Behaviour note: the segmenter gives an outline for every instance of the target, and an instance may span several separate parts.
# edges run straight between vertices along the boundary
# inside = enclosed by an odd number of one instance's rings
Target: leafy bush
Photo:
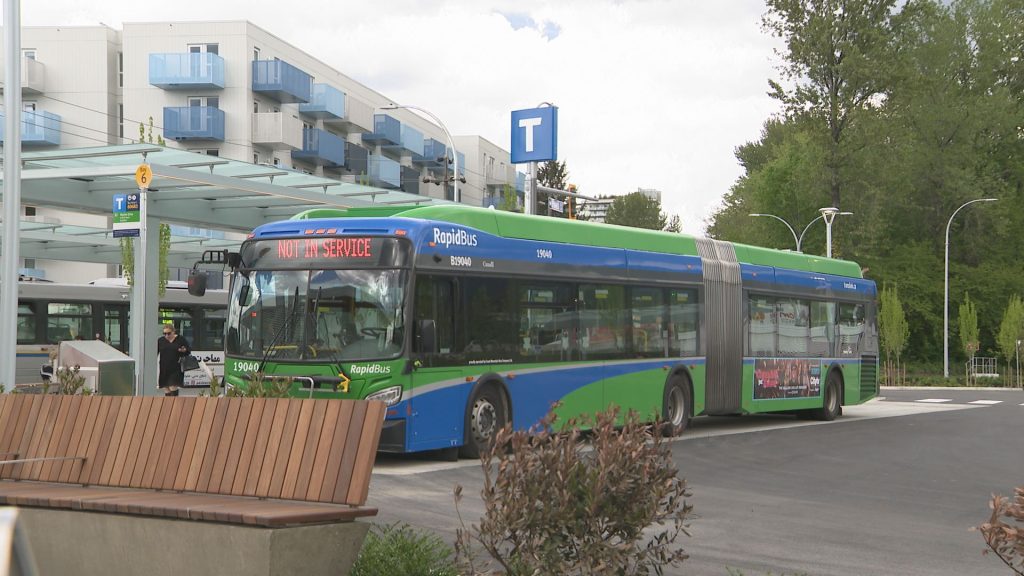
[[[376,525],[371,530],[352,569],[352,576],[457,576],[458,574],[452,559],[452,550],[440,537],[428,532],[417,531],[405,524],[396,523],[384,526]]]
[[[1024,575],[1024,486],[1015,488],[1015,495],[1013,501],[1003,496],[994,495],[990,504],[992,511],[989,521],[978,527],[989,549],[985,553],[992,552],[1018,575]]]
[[[481,494],[486,510],[479,524],[457,530],[456,555],[465,573],[480,574],[496,562],[508,576],[542,574],[644,574],[683,562],[689,556],[676,544],[680,534],[689,535],[687,521],[693,508],[684,500],[691,495],[673,463],[669,448],[657,431],[660,425],[641,424],[636,413],[630,411],[621,430],[616,428],[617,408],[596,415],[587,443],[576,420],[557,426],[553,412],[531,431],[513,431],[509,425],[498,432],[490,449],[481,456],[485,484]],[[478,563],[476,547],[481,547],[491,560]],[[461,499],[462,486],[455,486],[456,509]],[[646,530],[656,525],[661,528],[656,533]]]
[[[77,394],[86,395],[91,395],[93,392],[85,387],[85,377],[80,374],[80,366],[76,365],[72,367],[62,366],[53,374],[57,382],[56,394],[73,395]],[[43,387],[45,393],[49,393],[52,383],[46,382]]]
[[[293,379],[289,377],[279,377],[268,376],[261,372],[254,372],[249,375],[249,384],[243,388],[235,386],[224,386],[224,380],[211,375],[209,395],[215,397],[220,396],[258,398],[284,398],[289,397]]]

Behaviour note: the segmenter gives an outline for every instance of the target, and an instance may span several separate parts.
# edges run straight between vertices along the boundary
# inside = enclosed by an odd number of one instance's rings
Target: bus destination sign
[[[373,267],[401,267],[407,265],[410,245],[398,239],[363,236],[330,236],[320,237],[284,238],[248,241],[243,246],[241,252],[243,267],[258,269],[336,269],[350,266],[358,268]]]
[[[315,238],[285,239],[277,240],[277,257],[282,260],[298,260],[321,259],[335,260],[340,259],[368,259],[373,257],[371,238],[347,238],[334,237],[330,238]]]

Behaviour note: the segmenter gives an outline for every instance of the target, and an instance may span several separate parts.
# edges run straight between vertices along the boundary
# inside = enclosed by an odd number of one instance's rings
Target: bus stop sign
[[[557,107],[552,106],[538,108],[513,111],[511,117],[511,163],[516,164],[520,163],[550,161],[557,159]]]

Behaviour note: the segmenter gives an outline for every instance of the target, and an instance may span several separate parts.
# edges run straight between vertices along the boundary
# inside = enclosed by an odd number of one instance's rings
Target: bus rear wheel
[[[467,406],[465,444],[461,447],[459,452],[460,456],[468,458],[477,458],[489,448],[494,439],[497,432],[507,424],[508,418],[503,395],[495,385],[482,387],[476,391]]]
[[[816,420],[827,421],[833,421],[842,413],[841,402],[841,393],[842,379],[838,372],[832,371],[828,375],[824,392],[823,408],[813,411],[813,416]]]
[[[676,376],[671,379],[666,387],[663,403],[663,412],[662,416],[663,422],[662,431],[665,436],[677,436],[688,427],[690,418],[691,408],[690,390],[687,381],[682,377]]]

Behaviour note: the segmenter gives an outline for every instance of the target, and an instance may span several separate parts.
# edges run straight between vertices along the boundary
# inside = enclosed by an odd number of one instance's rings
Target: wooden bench
[[[270,548],[270,556],[238,568],[237,574],[316,573],[317,556],[336,554],[338,538],[354,540],[353,560],[368,526],[351,520],[376,514],[376,509],[364,507],[385,409],[383,403],[340,400],[22,395],[0,395],[0,504],[22,507],[29,537],[42,573],[112,573],[110,565],[90,565],[91,548],[110,549],[110,539],[129,537],[131,546],[145,550],[138,559],[128,561],[120,573],[146,572],[148,576],[188,573],[232,573],[224,560],[238,555],[223,548],[223,541],[235,542],[235,547]],[[48,566],[48,549],[53,547],[54,532],[70,531],[69,540],[84,536],[92,543],[73,546],[86,551]],[[328,574],[347,571],[332,555]],[[197,552],[211,536],[222,545]],[[316,531],[324,532],[324,543],[314,544]],[[137,542],[148,534],[153,542]],[[61,557],[68,542],[60,542]]]

